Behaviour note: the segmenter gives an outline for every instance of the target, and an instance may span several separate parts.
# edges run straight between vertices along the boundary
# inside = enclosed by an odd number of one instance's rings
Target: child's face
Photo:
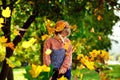
[[[66,26],[62,32],[61,33],[62,36],[65,37],[69,36],[70,34],[70,26]]]

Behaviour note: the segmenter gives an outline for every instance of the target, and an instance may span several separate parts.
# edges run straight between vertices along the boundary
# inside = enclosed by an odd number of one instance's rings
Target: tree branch
[[[22,28],[24,29],[28,29],[31,24],[35,19],[37,15],[31,15],[28,19],[24,24]],[[16,36],[14,40],[13,39],[14,47],[22,40],[22,38],[24,35],[26,31],[20,31],[20,33],[21,35]]]
[[[6,7],[6,0],[2,0],[2,5],[4,10]]]

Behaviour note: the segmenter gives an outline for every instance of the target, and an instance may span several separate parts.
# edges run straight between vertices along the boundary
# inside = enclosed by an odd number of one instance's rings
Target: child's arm
[[[48,51],[46,50],[51,50],[50,47],[51,43],[50,45],[50,39],[47,39],[44,44],[43,53],[43,63],[48,66],[49,66],[51,62],[50,58],[50,54],[49,54],[45,53]]]
[[[72,63],[72,46],[71,43],[69,44],[68,50],[66,50],[66,55],[64,61],[61,67],[60,67],[59,74],[61,74],[61,73],[64,74],[69,69]],[[69,41],[70,42],[70,41]]]

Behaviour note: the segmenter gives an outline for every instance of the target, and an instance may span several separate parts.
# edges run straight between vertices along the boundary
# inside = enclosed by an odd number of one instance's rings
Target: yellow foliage
[[[85,68],[86,67],[82,64],[78,67],[81,71],[84,67]]]
[[[6,53],[5,52],[5,47],[4,46],[0,44],[0,62],[2,62],[5,58]]]
[[[51,24],[52,24],[50,20],[45,18],[44,17],[46,28],[47,26],[47,30],[50,35],[54,33],[55,31],[55,29],[53,28],[51,28]]]
[[[22,46],[24,48],[28,48],[32,46],[36,41],[36,39],[32,38],[28,41],[23,41]]]
[[[85,56],[82,54],[78,54],[77,59],[78,60],[82,58],[83,57]]]
[[[32,69],[29,71],[32,77],[35,78],[42,72],[42,67],[38,65],[39,66],[32,64]]]
[[[72,27],[71,25],[71,29],[74,31],[78,30],[77,29],[77,25],[73,25]]]
[[[57,79],[58,80],[69,80],[65,77],[63,76]]]
[[[0,18],[0,24],[3,23],[4,23],[4,19],[2,18]]]
[[[8,39],[4,37],[6,36],[1,36],[3,37],[0,37],[0,42],[4,43],[7,42]]]
[[[95,31],[93,27],[92,27],[90,31],[92,33],[96,32]]]
[[[34,78],[38,77],[41,72],[50,72],[50,67],[45,66],[47,65],[41,65],[43,66],[32,64],[32,69],[30,70],[29,71],[32,77]]]
[[[85,65],[88,69],[93,70],[94,70],[94,62],[88,60],[88,59],[84,57],[81,59],[81,63]]]
[[[101,55],[101,57],[105,59],[107,62],[109,59],[109,53],[103,50],[100,52],[102,52]]]
[[[3,27],[2,23],[4,23],[4,19],[2,18],[0,18],[0,28]]]
[[[42,65],[42,70],[45,72],[50,72],[50,67],[46,66],[47,65]]]
[[[14,68],[15,66],[10,59],[6,58],[6,63],[10,66],[8,67]]]
[[[98,40],[102,40],[102,38],[99,34],[98,39]]]
[[[11,11],[9,7],[6,7],[6,9],[2,10],[2,16],[6,18],[9,18],[11,15]]]
[[[71,42],[65,42],[64,45],[64,49],[67,50],[68,50],[70,43]]]
[[[2,23],[1,25],[0,23],[0,30],[3,26]]]
[[[41,38],[43,42],[48,36],[46,33],[44,36],[43,34]]]
[[[14,30],[14,34],[16,35],[20,35],[19,30],[15,29]]]
[[[45,54],[49,55],[53,52],[52,51],[51,49],[47,49],[45,52]]]
[[[97,18],[98,22],[99,21],[103,19],[101,15],[98,15]]]

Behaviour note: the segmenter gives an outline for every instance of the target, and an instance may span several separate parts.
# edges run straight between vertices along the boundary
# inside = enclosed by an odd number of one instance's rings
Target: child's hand
[[[66,73],[67,69],[63,67],[61,69],[60,67],[59,74],[63,74]]]

